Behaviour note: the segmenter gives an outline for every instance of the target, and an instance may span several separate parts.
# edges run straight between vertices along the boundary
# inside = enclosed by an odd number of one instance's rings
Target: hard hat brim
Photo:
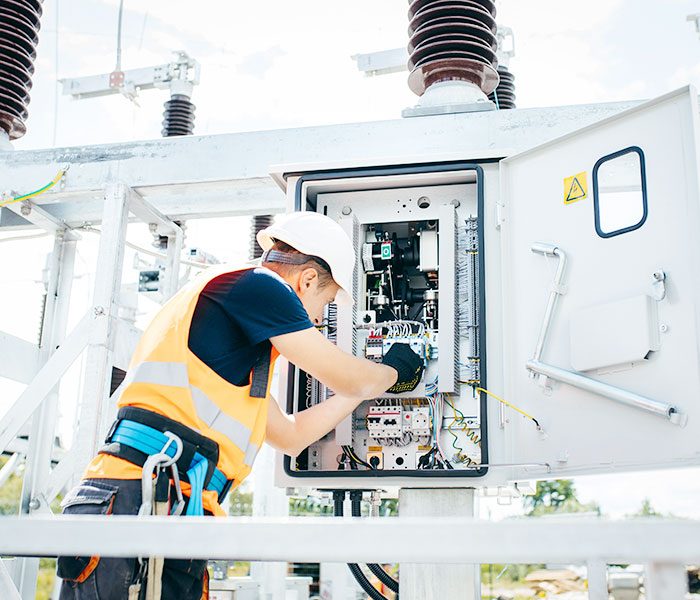
[[[282,235],[276,238],[270,235],[269,230],[275,231],[274,225],[258,232],[256,236],[257,241],[261,248],[265,251],[269,250],[273,247],[275,239],[277,239],[288,244],[300,252],[308,253],[303,241],[292,239],[288,236]],[[352,297],[351,286],[349,283],[342,284],[334,278],[335,282],[340,288],[336,296],[335,303],[341,306],[354,306],[354,301]]]

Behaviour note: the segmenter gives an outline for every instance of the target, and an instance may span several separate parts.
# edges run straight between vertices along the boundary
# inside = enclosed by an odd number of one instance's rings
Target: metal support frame
[[[39,348],[41,361],[44,365],[53,353],[63,342],[65,338],[69,304],[73,278],[77,236],[71,234],[64,229],[56,230],[54,246],[48,262],[48,277]],[[20,514],[27,515],[37,511],[50,512],[50,503],[44,494],[52,460],[58,412],[59,387],[58,382],[33,415],[20,504]],[[22,559],[19,567],[20,589],[21,593],[28,597],[34,594],[39,565],[38,559]]]
[[[21,600],[21,597],[17,590],[9,573],[2,559],[0,559],[0,593],[2,598],[6,600]]]
[[[169,88],[191,93],[192,87],[198,84],[200,79],[200,66],[198,62],[190,57],[184,52],[176,52],[173,62],[156,66],[135,69],[69,79],[60,80],[63,86],[62,94],[71,96],[75,99],[92,98],[115,94],[119,93],[133,100],[142,90]]]
[[[126,354],[128,349],[118,346],[133,345],[135,338],[119,319],[119,300],[129,212],[149,225],[154,233],[167,236],[168,243],[162,299],[166,300],[176,292],[179,284],[180,257],[184,237],[182,229],[125,184],[116,181],[105,188],[101,232],[92,307],[67,338],[66,325],[70,301],[76,245],[80,237],[61,220],[31,203],[13,207],[13,211],[34,225],[55,234],[55,243],[47,264],[46,299],[42,321],[42,334],[38,347],[3,333],[0,339],[15,348],[27,362],[14,378],[30,384],[0,421],[0,452],[16,447],[16,436],[28,420],[32,420],[31,433],[20,454],[27,455],[20,509],[21,516],[51,513],[50,504],[72,479],[76,479],[97,450],[110,419],[109,403],[111,375],[116,353]],[[78,410],[78,426],[73,447],[62,458],[55,468],[51,469],[58,412],[58,387],[64,372],[86,351],[85,378],[82,397]],[[34,598],[39,559],[22,557],[13,566],[14,578],[24,599]],[[18,452],[1,474],[7,477],[21,457]],[[8,367],[1,374],[12,376]]]
[[[284,212],[285,199],[277,184],[269,175],[271,165],[288,164],[291,156],[298,165],[329,164],[356,166],[386,165],[389,156],[393,164],[406,164],[415,158],[415,146],[423,147],[434,161],[506,156],[613,115],[638,103],[615,103],[600,105],[535,109],[524,111],[494,111],[473,117],[465,115],[447,115],[430,119],[394,120],[371,123],[372,148],[367,147],[368,124],[360,123],[283,130],[201,136],[183,136],[126,143],[5,153],[0,162],[0,179],[7,188],[20,191],[36,189],[37,183],[51,178],[61,166],[73,165],[59,186],[35,200],[48,212],[74,228],[87,222],[97,227],[103,213],[103,194],[105,182],[116,173],[147,201],[172,219],[183,220],[222,216],[244,216]],[[9,210],[9,205],[0,209],[0,231],[27,229],[30,225],[25,218]]]
[[[104,214],[98,253],[98,268],[95,280],[92,313],[96,323],[91,332],[86,356],[84,389],[79,409],[79,423],[75,442],[76,466],[85,466],[100,446],[101,433],[106,430],[105,415],[109,396],[115,339],[114,324],[118,317],[118,296],[121,282],[128,211],[129,193],[128,187],[120,182],[108,186],[105,192]]]
[[[175,294],[179,285],[179,277],[180,257],[183,249],[184,235],[182,228],[144,200],[136,191],[129,189],[128,205],[129,211],[142,221],[148,223],[154,233],[166,235],[168,240],[167,247],[167,257],[165,267],[165,276],[161,291],[161,297],[164,302]]]
[[[14,439],[24,425],[45,398],[54,388],[60,378],[82,352],[88,341],[93,319],[90,315],[86,315],[67,338],[61,348],[54,353],[38,373],[32,382],[19,397],[6,413],[0,421],[0,452],[4,451]]]
[[[0,555],[55,555],[59,554],[116,556],[151,555],[172,558],[211,558],[259,561],[339,562],[465,565],[483,563],[504,563],[527,564],[550,562],[647,564],[647,600],[665,600],[684,597],[688,582],[684,577],[684,565],[700,563],[700,522],[678,520],[632,520],[615,522],[598,519],[572,522],[527,519],[493,522],[462,518],[360,518],[334,519],[321,517],[273,518],[147,517],[47,516],[42,515],[29,519],[0,517]],[[454,595],[443,596],[428,589],[422,600],[454,600],[465,597],[463,585]],[[437,540],[428,553],[416,540]]]
[[[682,412],[674,405],[645,397],[641,395],[587,377],[577,372],[571,371],[542,362],[541,358],[544,352],[548,335],[554,315],[558,298],[565,293],[563,281],[567,260],[566,254],[559,246],[543,243],[535,243],[531,248],[532,252],[548,257],[558,257],[558,265],[545,311],[533,358],[525,364],[532,378],[540,377],[540,384],[546,387],[548,378],[604,397],[666,419],[672,423],[681,426],[685,425],[685,418]]]
[[[19,466],[20,461],[21,457],[19,453],[13,453],[7,461],[0,470],[0,487],[2,487],[6,482],[16,471]]]
[[[0,346],[3,350],[3,359],[0,363],[0,377],[4,377],[21,383],[28,384],[31,382],[40,368],[40,355],[38,346],[29,342],[7,333],[0,331]]]
[[[63,240],[70,241],[80,240],[80,236],[69,228],[64,221],[56,217],[37,204],[28,199],[20,203],[10,204],[6,208],[34,225],[43,229],[48,232],[52,232],[61,236]]]
[[[402,47],[370,53],[363,53],[351,56],[356,63],[358,70],[362,72],[368,77],[403,72],[407,70],[407,64],[409,56],[406,47]]]

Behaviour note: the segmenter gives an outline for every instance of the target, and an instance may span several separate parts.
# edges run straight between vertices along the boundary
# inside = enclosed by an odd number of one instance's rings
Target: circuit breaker
[[[487,373],[483,348],[483,255],[482,240],[483,184],[477,164],[392,169],[385,168],[329,173],[310,173],[295,179],[293,194],[296,210],[314,210],[335,219],[353,240],[357,260],[354,274],[352,307],[329,306],[322,332],[345,351],[379,363],[394,343],[408,344],[425,362],[425,375],[415,391],[384,395],[365,402],[332,432],[295,457],[285,457],[284,470],[290,478],[473,477],[485,474],[486,441],[481,390]],[[298,412],[327,400],[333,392],[305,372],[290,366],[286,386],[287,411]]]

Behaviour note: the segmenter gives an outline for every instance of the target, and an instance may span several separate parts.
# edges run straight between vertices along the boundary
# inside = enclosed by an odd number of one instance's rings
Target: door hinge
[[[495,226],[497,230],[500,230],[502,223],[505,222],[505,206],[500,204],[495,204]]]

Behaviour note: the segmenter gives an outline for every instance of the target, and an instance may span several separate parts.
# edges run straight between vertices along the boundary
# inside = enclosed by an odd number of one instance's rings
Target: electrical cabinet
[[[483,211],[483,172],[478,164],[457,163],[441,165],[340,171],[302,175],[294,182],[294,201],[299,209],[319,211],[340,223],[354,243],[357,259],[354,277],[354,307],[329,306],[324,326],[326,336],[346,351],[378,363],[395,342],[409,345],[425,363],[425,378],[414,391],[385,395],[362,404],[346,421],[297,457],[284,459],[284,471],[289,478],[314,479],[338,477],[350,480],[396,476],[422,478],[478,477],[483,474],[485,460],[481,384],[485,385],[487,366],[481,352],[484,329],[481,286],[482,266],[480,215]],[[290,366],[285,387],[286,410],[294,413],[326,400],[332,392],[305,372]]]
[[[325,334],[347,352],[378,362],[393,343],[407,343],[425,360],[425,378],[415,391],[368,400],[332,432],[296,457],[279,457],[277,482],[286,486],[497,486],[519,480],[699,464],[700,460],[700,368],[697,331],[700,285],[696,267],[700,258],[696,95],[689,87],[532,149],[503,159],[467,157],[463,161],[403,160],[391,164],[281,169],[277,177],[287,191],[289,210],[314,210],[337,220],[355,243],[354,307],[328,307]],[[327,400],[333,392],[291,364],[284,370],[278,399],[290,413]],[[377,158],[369,156],[366,165],[377,164]]]

